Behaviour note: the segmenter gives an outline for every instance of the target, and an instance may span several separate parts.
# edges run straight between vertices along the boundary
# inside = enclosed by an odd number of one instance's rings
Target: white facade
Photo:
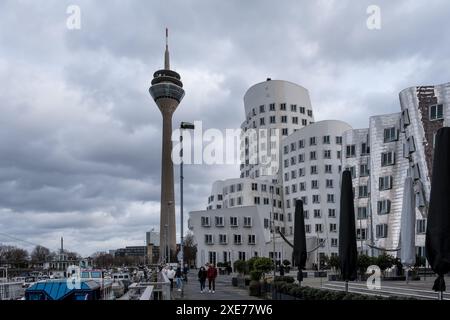
[[[303,199],[305,214],[305,226],[307,237],[315,236],[324,245],[318,249],[319,255],[331,256],[338,254],[338,241],[341,169],[342,136],[344,132],[350,130],[351,126],[341,121],[327,120],[315,123],[297,131],[285,139],[282,144],[283,172],[283,191],[287,221],[286,231],[289,236],[293,235],[295,208],[295,199]]]
[[[318,249],[319,256],[338,254],[339,210],[341,171],[348,168],[352,171],[355,202],[357,241],[360,252],[376,255],[380,253],[368,245],[390,249],[398,248],[400,241],[400,229],[404,182],[408,173],[414,177],[417,208],[416,243],[418,254],[424,255],[426,215],[431,183],[430,179],[435,132],[441,127],[450,125],[450,83],[438,86],[416,87],[405,89],[400,94],[401,113],[373,116],[369,119],[369,128],[353,130],[346,122],[334,120],[314,122],[308,91],[302,87],[286,81],[269,80],[249,88],[244,98],[246,119],[242,125],[243,132],[252,129],[270,129],[280,129],[281,133],[277,138],[277,159],[268,165],[250,163],[251,154],[261,155],[273,146],[261,146],[261,136],[257,136],[258,146],[252,146],[244,134],[241,144],[241,178],[216,181],[209,196],[207,210],[190,212],[189,227],[193,231],[198,248],[197,263],[234,261],[255,256],[273,256],[273,242],[277,260],[291,259],[292,249],[276,234],[274,242],[271,226],[285,234],[288,240],[292,241],[296,198],[304,200],[305,220],[309,249],[322,240],[325,244]],[[309,257],[309,262],[316,260],[315,254]]]
[[[244,206],[232,208],[198,211],[190,212],[189,228],[193,233],[195,237],[197,245],[197,266],[203,265],[207,263],[229,262],[233,263],[238,260],[247,260],[255,256],[271,256],[273,251],[273,242],[271,242],[270,221],[270,206]],[[292,253],[292,249],[285,243],[278,240],[275,245],[275,250],[277,259],[291,259]]]

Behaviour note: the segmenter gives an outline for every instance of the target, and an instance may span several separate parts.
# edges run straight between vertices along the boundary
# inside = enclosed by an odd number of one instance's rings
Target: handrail
[[[278,231],[278,232],[283,239],[287,244],[293,248],[294,248],[294,245],[288,240],[287,239],[283,233],[279,230]],[[325,240],[318,245],[318,246],[313,249],[309,251],[307,251],[308,254],[313,252],[317,250],[321,247],[323,247],[323,245],[326,241],[326,239],[323,239]]]
[[[369,244],[366,245],[368,246],[375,249],[383,251],[393,252],[401,250],[401,248],[389,249],[379,247]]]

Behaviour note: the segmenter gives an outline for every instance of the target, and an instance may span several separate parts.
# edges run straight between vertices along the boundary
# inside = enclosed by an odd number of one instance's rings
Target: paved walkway
[[[173,294],[173,298],[177,300],[259,300],[257,297],[249,296],[248,289],[241,288],[232,286],[231,280],[232,276],[230,275],[218,275],[216,282],[216,290],[214,294],[207,291],[203,293],[200,293],[200,284],[197,277],[197,270],[193,269],[188,274],[188,282],[184,284],[184,297],[181,297],[181,293],[174,289]],[[206,285],[208,289],[208,281],[206,281]]]

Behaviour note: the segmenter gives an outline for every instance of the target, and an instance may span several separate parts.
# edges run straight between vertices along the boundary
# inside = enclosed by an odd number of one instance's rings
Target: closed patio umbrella
[[[436,133],[431,189],[426,235],[426,256],[429,263],[433,270],[438,276],[434,283],[433,290],[438,291],[441,300],[443,297],[443,293],[446,289],[444,275],[450,271],[450,173],[450,128],[440,128]]]
[[[405,178],[403,200],[401,220],[400,239],[400,257],[401,263],[405,266],[406,272],[406,279],[408,282],[408,269],[413,266],[414,266],[416,258],[415,253],[415,224],[416,220],[415,209],[415,202],[413,181],[412,177],[409,176]]]
[[[298,273],[297,278],[300,283],[303,279],[303,275],[302,271],[305,267],[306,262],[307,258],[306,241],[306,237],[304,219],[303,200],[296,200],[295,213],[294,238],[294,243],[293,256],[295,265],[298,267]]]
[[[357,275],[357,248],[355,222],[354,201],[351,172],[349,170],[345,170],[342,175],[340,207],[339,244],[339,253],[340,267],[342,279],[345,281],[345,288],[348,293],[348,281],[352,281],[356,279]]]

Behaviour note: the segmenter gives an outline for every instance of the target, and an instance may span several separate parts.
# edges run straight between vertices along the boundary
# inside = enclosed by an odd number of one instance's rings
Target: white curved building
[[[342,135],[352,127],[346,123],[335,120],[325,120],[310,125],[297,131],[286,138],[282,143],[283,149],[283,194],[285,203],[286,223],[286,234],[290,237],[293,233],[295,206],[295,199],[303,199],[305,214],[305,227],[308,237],[316,237],[318,242],[322,241],[323,245],[318,251],[321,256],[329,256],[338,254],[338,241],[339,217]]]
[[[275,176],[278,172],[280,162],[280,158],[279,154],[281,142],[284,138],[298,130],[314,122],[314,119],[308,90],[301,86],[288,81],[267,79],[267,81],[256,84],[249,89],[244,96],[245,115],[246,119],[241,126],[242,131],[248,135],[241,140],[241,177],[259,178],[261,176]],[[248,131],[252,129],[256,129],[250,134]],[[268,131],[260,131],[264,129]]]

